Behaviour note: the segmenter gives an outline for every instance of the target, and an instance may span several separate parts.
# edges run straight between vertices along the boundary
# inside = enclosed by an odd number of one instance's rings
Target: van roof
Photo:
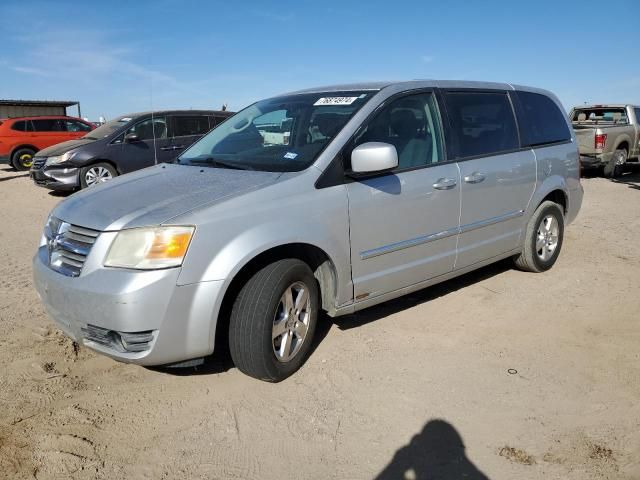
[[[442,80],[426,79],[424,80],[394,81],[382,81],[331,85],[300,90],[287,93],[290,95],[310,93],[333,92],[364,91],[365,90],[378,91],[388,87],[394,87],[400,89],[427,88],[431,87],[436,88],[465,88],[488,89],[523,90],[544,93],[548,93],[547,91],[536,88],[506,83],[479,81],[455,80]]]
[[[119,115],[113,118],[127,117],[136,118],[141,116],[153,114],[156,115],[174,115],[178,114],[191,115],[212,115],[231,116],[236,112],[217,110],[192,110],[169,110],[147,111],[130,113]]]

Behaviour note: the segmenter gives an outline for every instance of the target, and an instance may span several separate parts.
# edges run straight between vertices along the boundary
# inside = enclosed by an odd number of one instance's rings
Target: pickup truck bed
[[[624,165],[630,161],[638,161],[640,154],[640,108],[628,105],[596,105],[594,106],[576,107],[571,111],[570,116],[575,133],[583,167],[604,167],[605,176],[612,177],[620,175],[624,169]]]

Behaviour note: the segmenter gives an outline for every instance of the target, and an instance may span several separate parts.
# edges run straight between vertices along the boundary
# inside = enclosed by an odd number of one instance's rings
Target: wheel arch
[[[617,150],[621,149],[626,151],[628,156],[629,152],[629,143],[627,139],[623,139],[625,140],[620,141],[616,147],[615,150]]]
[[[568,209],[568,198],[566,192],[560,189],[555,189],[550,192],[540,201],[536,207],[536,209],[543,203],[546,201],[552,201],[557,204],[561,206],[564,214],[566,216]]]
[[[10,153],[9,157],[12,161],[14,155],[18,150],[26,148],[32,150],[36,153],[40,150],[40,149],[35,146],[31,144],[20,144],[19,146],[13,147]]]
[[[221,303],[214,315],[215,320],[214,351],[221,348],[225,349],[226,345],[231,309],[239,291],[249,278],[260,269],[269,264],[285,258],[296,258],[306,263],[312,270],[319,286],[321,298],[321,309],[330,313],[336,306],[338,283],[338,277],[334,261],[324,250],[313,244],[302,242],[295,242],[269,247],[244,262],[223,289]]]
[[[103,158],[96,158],[91,160],[87,163],[86,164],[79,167],[80,169],[84,168],[100,163],[104,163],[108,164],[114,168],[118,175],[121,175],[122,173],[116,164],[116,163],[111,160]]]
[[[562,206],[565,217],[568,213],[570,208],[570,197],[568,187],[564,178],[558,175],[554,175],[544,179],[544,181],[538,186],[528,207],[526,214],[527,221],[544,201],[550,200]]]

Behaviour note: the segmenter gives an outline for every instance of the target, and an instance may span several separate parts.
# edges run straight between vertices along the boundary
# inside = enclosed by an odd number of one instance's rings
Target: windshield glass
[[[310,166],[319,154],[339,132],[347,122],[376,92],[368,91],[350,91],[292,95],[264,100],[256,103],[238,113],[217,127],[181,155],[177,160],[179,164],[269,171],[300,171]]]
[[[93,130],[83,137],[81,138],[96,140],[107,137],[120,128],[132,121],[132,117],[120,117],[104,124]]]
[[[572,118],[572,122],[583,123],[628,123],[628,119],[625,108],[603,108],[587,108],[574,110]]]

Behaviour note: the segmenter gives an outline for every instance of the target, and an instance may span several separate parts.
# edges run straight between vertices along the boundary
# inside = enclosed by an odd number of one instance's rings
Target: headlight
[[[57,156],[51,156],[47,157],[46,164],[47,166],[52,165],[60,164],[69,160],[75,156],[77,152],[68,152],[64,154]]]
[[[120,231],[111,245],[106,257],[104,265],[108,267],[114,267],[149,270],[181,266],[188,248],[195,228],[190,226],[166,226],[168,227],[136,228]]]

